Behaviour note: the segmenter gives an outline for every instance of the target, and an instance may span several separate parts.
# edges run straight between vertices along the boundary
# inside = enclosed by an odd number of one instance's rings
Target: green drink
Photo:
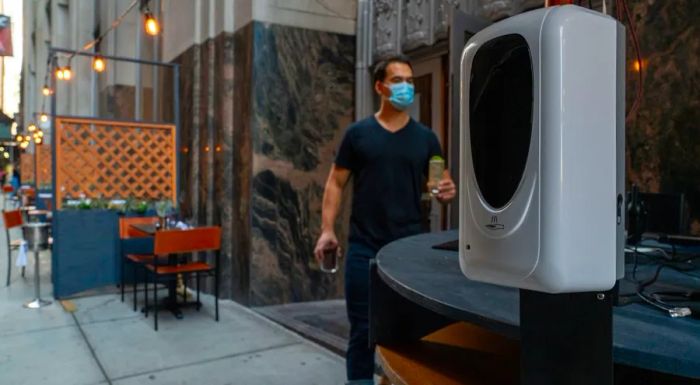
[[[431,196],[435,196],[440,192],[438,187],[439,183],[442,178],[445,168],[445,162],[443,158],[439,156],[433,156],[429,162],[429,166],[428,185]]]

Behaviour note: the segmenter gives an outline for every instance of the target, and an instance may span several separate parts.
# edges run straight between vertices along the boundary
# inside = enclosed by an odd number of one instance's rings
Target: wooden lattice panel
[[[20,156],[20,175],[22,184],[34,184],[34,154],[30,153],[22,153]]]
[[[45,143],[45,144],[38,146],[39,175],[38,176],[39,180],[38,187],[41,188],[50,187],[52,180],[52,164],[51,149],[50,145]],[[20,159],[20,173],[22,184],[34,184],[35,175],[34,170],[35,154],[26,152],[21,154]]]
[[[57,201],[62,202],[64,198],[77,198],[83,194],[89,198],[103,198],[170,199],[175,201],[176,187],[176,149],[175,126],[170,124],[159,124],[111,121],[93,119],[57,118]]]

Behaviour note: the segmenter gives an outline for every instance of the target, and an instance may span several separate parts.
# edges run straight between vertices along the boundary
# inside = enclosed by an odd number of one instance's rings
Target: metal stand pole
[[[547,294],[521,289],[520,294],[521,373],[521,385],[613,385],[612,312],[612,301],[611,292],[590,293]]]
[[[41,299],[40,290],[40,285],[39,262],[39,249],[35,247],[34,251],[35,267],[34,275],[35,285],[35,299],[23,305],[25,308],[36,309],[50,305],[51,301]]]

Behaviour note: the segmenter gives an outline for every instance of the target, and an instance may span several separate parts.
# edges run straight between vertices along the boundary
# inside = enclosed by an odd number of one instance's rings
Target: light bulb
[[[146,33],[152,36],[158,35],[160,31],[160,26],[158,22],[150,12],[146,12],[148,13],[145,13],[145,29]]]
[[[4,154],[3,154],[5,159],[9,159],[10,158],[10,154],[8,152],[4,152]]]
[[[24,137],[23,135],[19,134],[15,137],[15,141],[18,143],[21,143],[23,141]]]
[[[58,67],[55,72],[55,75],[58,80],[63,80],[64,78],[64,74],[63,69],[62,67]]]
[[[70,80],[72,76],[71,66],[67,66],[63,68],[63,80]]]
[[[49,96],[51,93],[51,89],[46,85],[43,86],[42,92],[44,96]]]
[[[39,137],[43,137],[44,135],[43,131],[38,131],[37,133]]]
[[[48,120],[48,115],[46,113],[42,113],[40,116],[40,121],[43,122],[47,122]]]
[[[32,124],[31,124],[27,127],[27,131],[31,133],[32,132],[33,132],[37,129],[36,125]]]
[[[99,73],[103,72],[106,68],[106,63],[103,57],[98,55],[93,58],[93,64],[92,62],[93,68],[94,70]]]

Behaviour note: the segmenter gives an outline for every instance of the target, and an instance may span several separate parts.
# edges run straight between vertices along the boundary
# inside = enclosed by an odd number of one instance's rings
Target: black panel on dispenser
[[[498,37],[486,43],[478,49],[473,60],[470,77],[470,132],[472,160],[476,180],[483,198],[489,205],[496,209],[504,207],[513,197],[523,176],[528,156],[532,131],[533,101],[533,85],[532,62],[529,48],[525,39],[517,33]]]

